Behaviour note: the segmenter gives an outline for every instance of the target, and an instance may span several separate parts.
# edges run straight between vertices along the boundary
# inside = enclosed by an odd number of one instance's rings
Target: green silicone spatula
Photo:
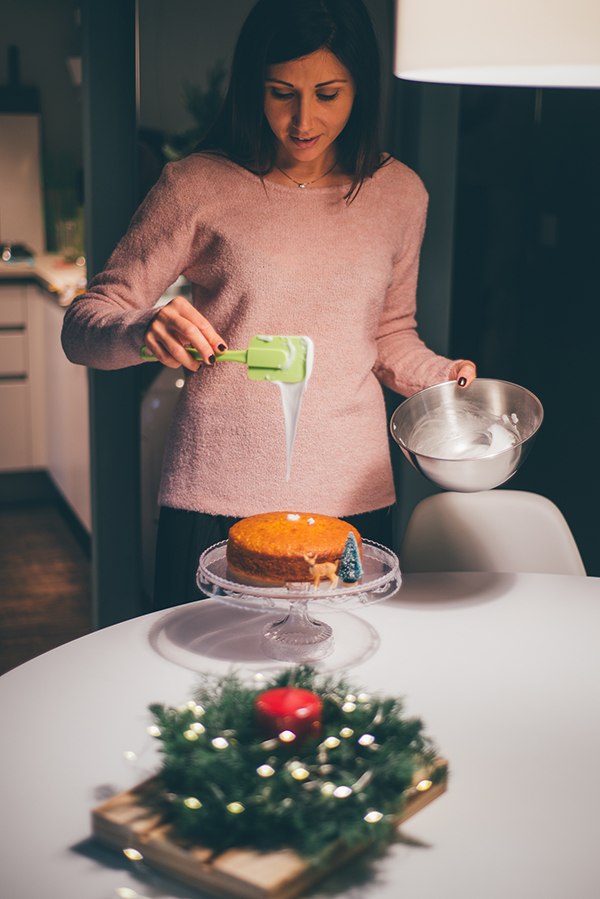
[[[216,361],[234,361],[247,365],[247,375],[251,380],[276,381],[287,383],[296,383],[306,380],[312,361],[312,342],[310,338],[302,336],[289,336],[259,335],[252,338],[248,350],[227,350],[220,354],[215,354]],[[139,353],[145,360],[153,360],[157,357],[150,355],[148,350],[144,345]],[[202,361],[202,356],[192,347],[186,349],[194,359]]]

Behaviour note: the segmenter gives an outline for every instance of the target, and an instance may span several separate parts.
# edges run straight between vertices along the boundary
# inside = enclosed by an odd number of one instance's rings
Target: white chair
[[[427,497],[416,506],[409,521],[401,548],[401,568],[403,572],[471,571],[554,573],[586,576],[586,572],[574,538],[561,512],[549,499],[533,493],[511,490],[491,490],[475,493],[445,492]]]

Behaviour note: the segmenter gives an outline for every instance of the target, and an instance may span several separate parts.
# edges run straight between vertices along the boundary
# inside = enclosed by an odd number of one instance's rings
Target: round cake
[[[290,582],[314,582],[317,587],[320,580],[328,578],[333,586],[336,582],[341,560],[345,549],[351,563],[344,566],[350,571],[349,580],[358,580],[362,571],[360,567],[362,541],[358,530],[347,522],[325,515],[279,511],[254,515],[239,521],[230,529],[227,546],[227,564],[233,574],[246,580],[274,584]]]

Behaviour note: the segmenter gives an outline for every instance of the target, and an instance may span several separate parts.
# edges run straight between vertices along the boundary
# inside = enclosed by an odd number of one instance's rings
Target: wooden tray
[[[143,798],[159,789],[159,778],[155,777],[126,792],[111,798],[92,811],[92,826],[94,838],[108,846],[120,849],[130,848],[139,851],[146,863],[192,886],[222,897],[238,897],[242,899],[291,899],[298,896],[311,885],[354,856],[365,850],[368,844],[352,847],[332,846],[328,864],[317,866],[288,848],[266,854],[250,849],[231,849],[217,855],[202,846],[185,847],[170,838],[170,825],[163,824],[160,818],[140,802]],[[422,791],[415,786],[430,778],[433,769],[423,769],[415,774],[412,788],[398,823],[405,821],[446,790],[446,779]],[[446,759],[437,758],[433,768],[447,766]]]

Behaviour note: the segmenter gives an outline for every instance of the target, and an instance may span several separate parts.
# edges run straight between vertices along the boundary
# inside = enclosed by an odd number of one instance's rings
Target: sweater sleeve
[[[176,165],[169,164],[134,216],[127,232],[110,257],[103,271],[90,282],[86,293],[76,298],[66,311],[62,332],[62,344],[67,357],[74,363],[100,369],[119,369],[143,362],[139,354],[148,327],[157,310],[153,307],[163,293],[189,265],[193,250],[195,226],[191,196]]]
[[[454,362],[431,351],[418,336],[416,317],[416,298],[420,251],[425,229],[428,198],[422,182],[414,173],[410,189],[412,200],[408,207],[401,247],[394,261],[392,281],[387,291],[383,311],[380,319],[377,337],[378,356],[373,371],[382,384],[407,397],[420,390],[446,380]]]

